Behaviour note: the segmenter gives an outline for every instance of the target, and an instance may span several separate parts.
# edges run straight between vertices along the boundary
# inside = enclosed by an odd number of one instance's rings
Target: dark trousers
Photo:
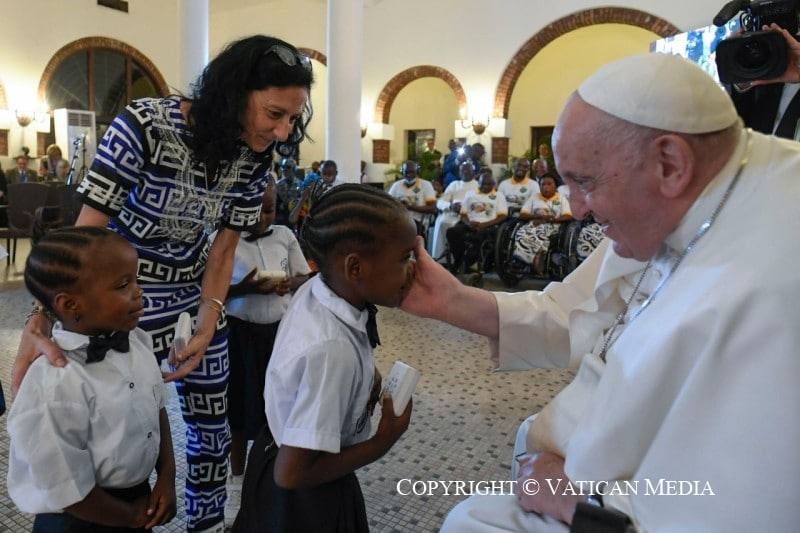
[[[85,521],[67,513],[48,513],[35,515],[32,533],[117,533],[146,532],[150,531],[143,528],[131,528],[104,526]],[[111,496],[130,502],[144,496],[150,496],[151,490],[148,481],[146,480],[133,487],[122,489],[105,489]]]
[[[465,273],[468,267],[480,259],[480,251],[481,243],[491,235],[492,227],[477,230],[460,220],[456,225],[446,231],[446,236],[453,258],[453,268],[455,272],[462,268]]]

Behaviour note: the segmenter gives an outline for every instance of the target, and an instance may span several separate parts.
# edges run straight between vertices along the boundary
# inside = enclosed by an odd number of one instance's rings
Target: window
[[[45,87],[42,96],[51,109],[63,108],[95,111],[98,140],[115,116],[127,103],[136,98],[166,96],[169,91],[163,78],[152,63],[143,55],[128,45],[112,39],[93,37],[73,42],[56,53],[45,71],[51,74],[42,80],[40,87]],[[38,143],[39,153],[43,153],[43,147],[56,141],[52,123],[49,133],[40,133]]]

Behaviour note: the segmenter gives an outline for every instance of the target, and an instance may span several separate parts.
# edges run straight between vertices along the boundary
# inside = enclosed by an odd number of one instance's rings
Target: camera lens
[[[768,44],[761,41],[752,40],[743,44],[736,55],[736,63],[746,70],[752,70],[761,68],[769,61],[770,55],[770,48]]]

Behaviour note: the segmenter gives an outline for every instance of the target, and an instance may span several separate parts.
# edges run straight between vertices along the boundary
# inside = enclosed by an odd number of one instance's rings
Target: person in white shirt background
[[[439,214],[435,221],[429,248],[431,254],[438,262],[443,259],[446,249],[446,231],[457,223],[460,219],[461,202],[467,193],[471,191],[478,191],[479,186],[474,174],[474,169],[471,163],[464,161],[459,167],[460,180],[452,182],[438,199],[436,203]]]

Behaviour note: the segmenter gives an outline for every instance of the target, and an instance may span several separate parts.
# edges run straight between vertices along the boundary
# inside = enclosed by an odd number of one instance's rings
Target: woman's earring
[[[78,323],[79,322],[81,318],[80,315],[76,314],[74,317],[74,322]]]

